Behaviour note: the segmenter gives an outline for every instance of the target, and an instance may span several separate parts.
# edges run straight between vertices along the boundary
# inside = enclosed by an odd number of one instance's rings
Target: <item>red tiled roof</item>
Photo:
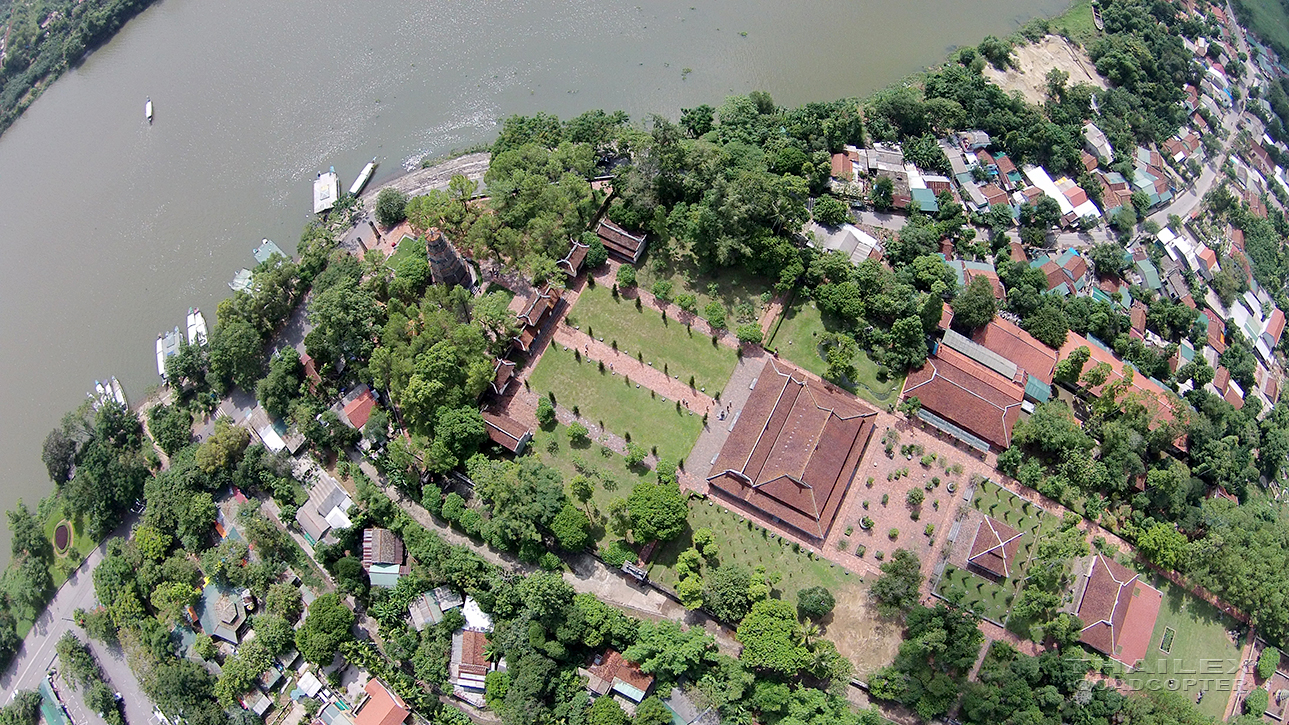
[[[345,406],[343,410],[350,423],[354,428],[361,429],[368,420],[375,405],[375,398],[370,390],[366,390],[359,396]]]
[[[1096,157],[1086,151],[1081,151],[1081,161],[1086,171],[1090,172],[1094,170],[1098,167],[1098,161]]]
[[[369,697],[355,712],[354,721],[355,725],[398,725],[404,722],[411,713],[402,699],[377,679],[371,678],[364,689]]]
[[[1005,203],[1008,201],[1007,194],[995,184],[986,184],[979,189],[990,205]]]
[[[1211,270],[1217,263],[1217,259],[1214,250],[1206,246],[1199,252],[1197,256],[1205,265],[1207,269]]]
[[[1236,386],[1232,385],[1227,388],[1223,397],[1225,401],[1229,403],[1237,410],[1241,410],[1244,404],[1244,399],[1237,390]]]
[[[311,393],[316,394],[318,385],[323,381],[318,371],[314,359],[306,353],[300,353],[300,359],[303,366],[303,370]]]
[[[1041,342],[1010,321],[999,318],[995,319],[975,332],[973,340],[1014,363],[1024,371],[1047,384],[1051,385],[1056,359],[1056,351]]]
[[[491,388],[493,392],[499,395],[504,394],[515,372],[516,367],[514,363],[508,360],[502,359],[496,359],[494,369],[494,377],[491,383]]]
[[[1264,334],[1270,335],[1273,344],[1278,343],[1285,328],[1286,320],[1284,313],[1278,308],[1274,308],[1269,316]]]
[[[997,300],[1005,300],[1006,296],[1005,288],[996,272],[992,271],[966,269],[964,272],[965,281],[969,285],[972,280],[977,277],[983,277],[989,282],[994,296]]]
[[[615,650],[609,649],[600,659],[600,663],[591,665],[587,669],[593,680],[600,680],[606,685],[605,690],[596,694],[603,694],[612,688],[614,681],[618,680],[647,694],[654,684],[654,677],[641,672],[638,665],[627,661]]]
[[[853,166],[850,157],[844,153],[834,153],[831,158],[831,176],[840,179],[853,180]]]
[[[1214,312],[1208,309],[1204,309],[1203,314],[1208,318],[1207,337],[1207,344],[1212,347],[1220,354],[1225,351],[1226,346],[1223,338],[1225,323]]]
[[[1145,306],[1135,300],[1130,311],[1131,328],[1138,332],[1144,332],[1147,321],[1147,310]]]
[[[825,538],[847,489],[872,431],[874,412],[854,397],[805,376],[801,371],[776,360],[769,360],[763,370],[730,435],[710,470],[717,472],[708,479],[712,488],[814,538]]]
[[[1094,555],[1081,597],[1075,604],[1076,614],[1085,624],[1080,641],[1124,664],[1132,667],[1146,656],[1162,600],[1161,592],[1140,579],[1136,573],[1099,553]]]
[[[571,239],[571,249],[564,258],[560,260],[557,264],[561,269],[571,276],[576,276],[579,272],[589,251],[590,246],[575,239]]]
[[[1162,423],[1175,421],[1185,426],[1187,405],[1181,402],[1176,394],[1166,389],[1144,374],[1132,369],[1131,383],[1119,401],[1140,404],[1151,413],[1149,426],[1152,430]],[[1110,373],[1105,383],[1090,389],[1093,395],[1100,396],[1106,387],[1124,379],[1126,375],[1124,362],[1102,347],[1071,331],[1067,335],[1066,342],[1058,352],[1058,361],[1066,358],[1081,346],[1089,349],[1090,357],[1083,370],[1088,370],[1104,361],[1110,366]],[[1185,450],[1187,446],[1186,434],[1182,432],[1174,443],[1179,448]]]
[[[1006,577],[1010,575],[1010,566],[1019,548],[1021,533],[1013,528],[986,515],[975,535],[968,559],[969,563],[981,568],[999,577]]]
[[[631,234],[608,219],[603,219],[597,229],[597,233],[609,253],[634,262],[638,259],[645,242],[645,237]]]
[[[1040,269],[1044,274],[1047,280],[1048,290],[1054,289],[1062,284],[1069,284],[1070,281],[1065,272],[1055,261],[1050,260],[1041,265]]]
[[[994,159],[1001,173],[1006,174],[1016,173],[1017,169],[1008,157],[1004,156],[1001,156]]]
[[[964,428],[1000,449],[1009,446],[1012,429],[1019,416],[1024,394],[1024,387],[950,348],[942,346],[922,367],[908,374],[902,397],[916,396],[924,408]]]
[[[1212,382],[1215,388],[1221,393],[1225,394],[1231,378],[1229,370],[1225,367],[1219,365],[1216,371],[1215,376]]]
[[[489,663],[485,655],[487,640],[485,632],[473,630],[462,630],[462,658],[457,670],[465,674],[486,675],[489,670]]]
[[[1066,263],[1064,268],[1073,280],[1077,280],[1085,276],[1088,271],[1088,266],[1083,256],[1075,254]]]
[[[509,416],[483,411],[482,415],[487,433],[490,439],[513,453],[519,453],[531,432],[522,424]]]
[[[1022,242],[1012,241],[1009,244],[1009,250],[1012,261],[1025,263],[1029,261]]]

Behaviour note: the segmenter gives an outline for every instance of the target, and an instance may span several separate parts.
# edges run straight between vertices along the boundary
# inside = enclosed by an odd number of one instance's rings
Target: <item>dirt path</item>
[[[1085,83],[1104,89],[1107,84],[1097,73],[1086,53],[1059,36],[1048,36],[1036,43],[1015,47],[1015,60],[1018,68],[1010,68],[1004,73],[987,64],[984,70],[985,76],[1007,91],[1019,90],[1028,102],[1041,106],[1046,98],[1046,74],[1053,68],[1069,73],[1067,84]]]

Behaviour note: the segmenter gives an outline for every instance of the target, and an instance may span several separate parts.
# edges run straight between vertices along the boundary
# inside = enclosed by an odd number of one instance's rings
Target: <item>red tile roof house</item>
[[[486,657],[487,633],[480,631],[463,629],[453,634],[449,667],[450,681],[453,686],[454,695],[480,708],[486,707],[486,701],[484,697],[486,675],[495,667]]]
[[[1014,363],[1023,371],[1049,385],[1052,383],[1057,356],[1057,352],[1038,340],[1015,324],[1002,318],[997,318],[973,334],[974,341]]]
[[[402,698],[377,679],[371,678],[364,688],[367,696],[357,707],[353,718],[355,725],[399,725],[407,720],[411,712]]]
[[[849,182],[853,182],[855,178],[852,161],[847,153],[834,153],[831,158],[831,177]]]
[[[646,237],[633,235],[606,218],[597,226],[597,233],[609,254],[623,261],[633,264],[638,263],[645,249],[647,242]]]
[[[908,374],[902,398],[917,397],[922,407],[919,417],[978,449],[991,447],[1000,450],[1009,447],[1013,428],[1020,415],[1024,394],[1024,387],[954,349],[941,345],[922,367]],[[958,427],[977,439],[964,438],[940,423],[936,418]],[[928,419],[923,413],[928,411],[936,417]]]
[[[482,415],[487,433],[490,439],[515,455],[521,454],[532,438],[532,431],[516,420],[506,415],[483,411]]]
[[[1076,582],[1069,610],[1085,624],[1079,641],[1131,668],[1146,657],[1162,600],[1161,592],[1142,580],[1138,574],[1098,552],[1079,561],[1075,564]]]
[[[521,331],[513,340],[513,345],[523,352],[528,352],[539,334],[549,314],[558,304],[562,297],[562,290],[548,286],[534,296],[517,316],[518,321],[521,326]]]
[[[1019,549],[1021,533],[1011,527],[986,515],[975,533],[967,563],[996,579],[1004,579],[1010,576],[1012,563]]]
[[[340,418],[347,424],[356,429],[361,429],[366,423],[376,403],[375,397],[366,384],[361,384],[341,400],[342,405]]]
[[[602,655],[596,656],[592,664],[579,673],[587,677],[587,690],[596,698],[607,695],[618,696],[619,702],[625,705],[630,714],[650,694],[656,679],[641,672],[637,664],[626,661],[616,650],[608,650]]]
[[[577,239],[570,239],[571,247],[567,255],[557,263],[557,266],[570,277],[575,277],[579,274],[590,248],[588,244],[584,244]]]
[[[875,412],[851,395],[816,380],[789,365],[773,359],[766,363],[731,433],[713,465],[708,480],[710,489],[718,498],[817,540],[826,538],[874,428]]]

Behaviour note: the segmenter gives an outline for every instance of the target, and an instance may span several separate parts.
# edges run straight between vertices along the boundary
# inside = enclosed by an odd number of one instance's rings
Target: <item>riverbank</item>
[[[446,190],[451,177],[459,174],[479,183],[481,189],[483,177],[487,171],[491,156],[490,152],[475,152],[456,157],[426,168],[418,168],[390,178],[377,185],[370,185],[360,197],[365,209],[370,212],[374,211],[376,197],[383,189],[392,188],[409,197],[423,195],[432,190]]]

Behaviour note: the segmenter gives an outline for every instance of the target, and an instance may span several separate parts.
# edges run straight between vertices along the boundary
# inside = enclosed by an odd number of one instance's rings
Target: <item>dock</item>
[[[339,198],[340,190],[339,177],[333,169],[326,173],[319,174],[314,183],[314,214],[321,214],[331,209]]]

